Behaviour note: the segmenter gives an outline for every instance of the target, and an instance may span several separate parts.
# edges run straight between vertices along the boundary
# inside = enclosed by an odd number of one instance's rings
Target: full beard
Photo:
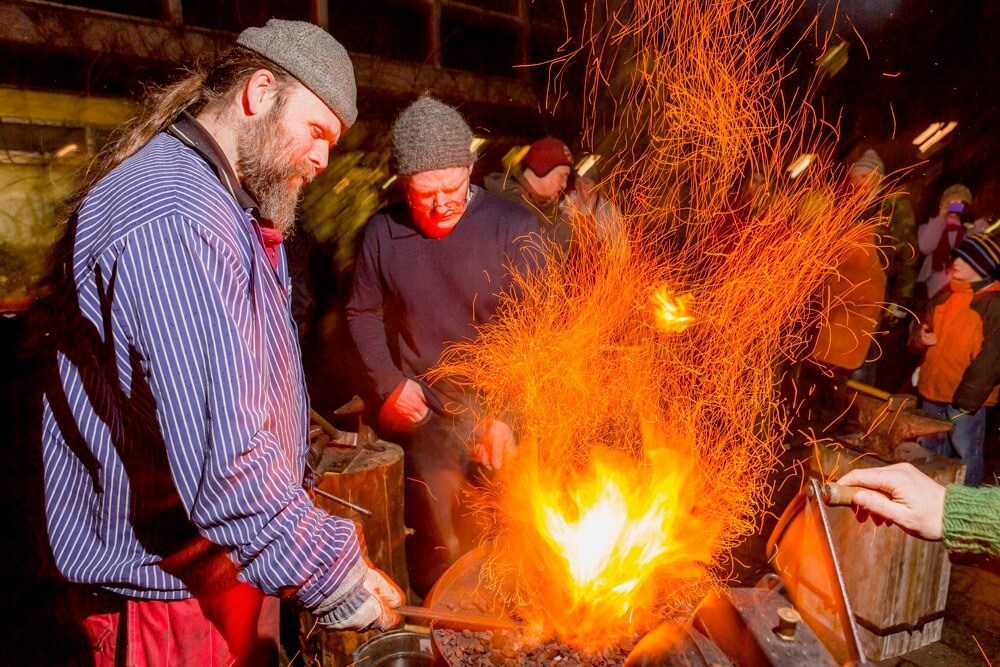
[[[287,238],[294,229],[296,208],[300,202],[304,186],[311,181],[315,173],[314,169],[309,165],[295,163],[288,157],[293,154],[291,140],[283,129],[280,122],[280,110],[273,109],[264,119],[246,124],[237,145],[237,172],[244,188],[257,202],[261,215],[268,220]]]

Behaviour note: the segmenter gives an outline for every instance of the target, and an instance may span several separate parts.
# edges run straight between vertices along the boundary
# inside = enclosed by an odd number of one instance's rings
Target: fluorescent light
[[[598,162],[602,159],[602,156],[598,154],[589,154],[575,166],[575,171],[578,176],[583,176]]]
[[[526,155],[530,148],[530,145],[525,145],[521,146],[515,146],[506,153],[502,160],[502,164],[508,169],[513,165],[519,164],[522,158]]]
[[[479,137],[473,137],[470,148],[470,152],[475,153],[483,146],[489,141],[485,138]]]
[[[71,143],[64,146],[57,151],[54,155],[55,158],[59,159],[76,152],[79,148],[77,144]]]
[[[824,72],[829,76],[834,76],[845,66],[848,61],[848,49],[849,45],[846,42],[842,41],[837,44],[829,47],[817,61],[817,70]]]
[[[957,126],[957,122],[952,121],[937,131],[919,146],[919,151],[923,153],[929,150],[933,145],[937,143],[953,130]]]
[[[389,179],[384,182],[382,186],[382,190],[388,189],[397,179],[397,175],[391,175]]]
[[[920,134],[912,141],[913,144],[918,146],[928,139],[932,135],[942,127],[943,123],[936,122],[931,124]]]
[[[797,157],[787,169],[789,175],[792,179],[796,178],[810,166],[816,158],[817,154],[806,153]]]

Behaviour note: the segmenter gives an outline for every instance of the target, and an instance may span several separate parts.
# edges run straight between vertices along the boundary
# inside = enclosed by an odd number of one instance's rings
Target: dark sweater
[[[512,269],[522,274],[539,263],[539,225],[528,210],[476,187],[472,201],[454,229],[442,239],[428,239],[413,225],[406,203],[393,204],[374,215],[366,225],[347,309],[348,328],[378,395],[384,400],[405,378],[418,379],[438,362],[441,354],[450,344],[475,339],[478,327],[491,321],[496,314],[500,293],[511,290]]]

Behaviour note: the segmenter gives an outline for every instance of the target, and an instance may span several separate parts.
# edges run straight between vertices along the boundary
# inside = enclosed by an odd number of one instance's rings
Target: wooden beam
[[[65,51],[76,54],[101,54],[126,58],[138,58],[172,62],[192,62],[203,52],[223,52],[235,43],[235,34],[190,26],[176,27],[164,22],[58,5],[38,0],[5,0],[0,5],[0,48],[6,42],[47,51]],[[537,99],[527,82],[515,78],[497,77],[352,53],[358,86],[371,92],[398,95],[416,95],[426,89],[449,92],[449,96],[470,102],[532,108],[537,106]]]
[[[328,32],[330,27],[329,12],[329,0],[311,0],[310,5],[310,13],[311,21]]]

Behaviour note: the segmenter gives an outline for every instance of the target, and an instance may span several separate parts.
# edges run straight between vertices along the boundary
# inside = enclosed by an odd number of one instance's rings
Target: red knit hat
[[[536,176],[543,177],[556,167],[565,165],[571,167],[573,163],[573,156],[566,144],[554,137],[545,137],[533,143],[524,157],[522,161],[523,166],[531,169]]]

